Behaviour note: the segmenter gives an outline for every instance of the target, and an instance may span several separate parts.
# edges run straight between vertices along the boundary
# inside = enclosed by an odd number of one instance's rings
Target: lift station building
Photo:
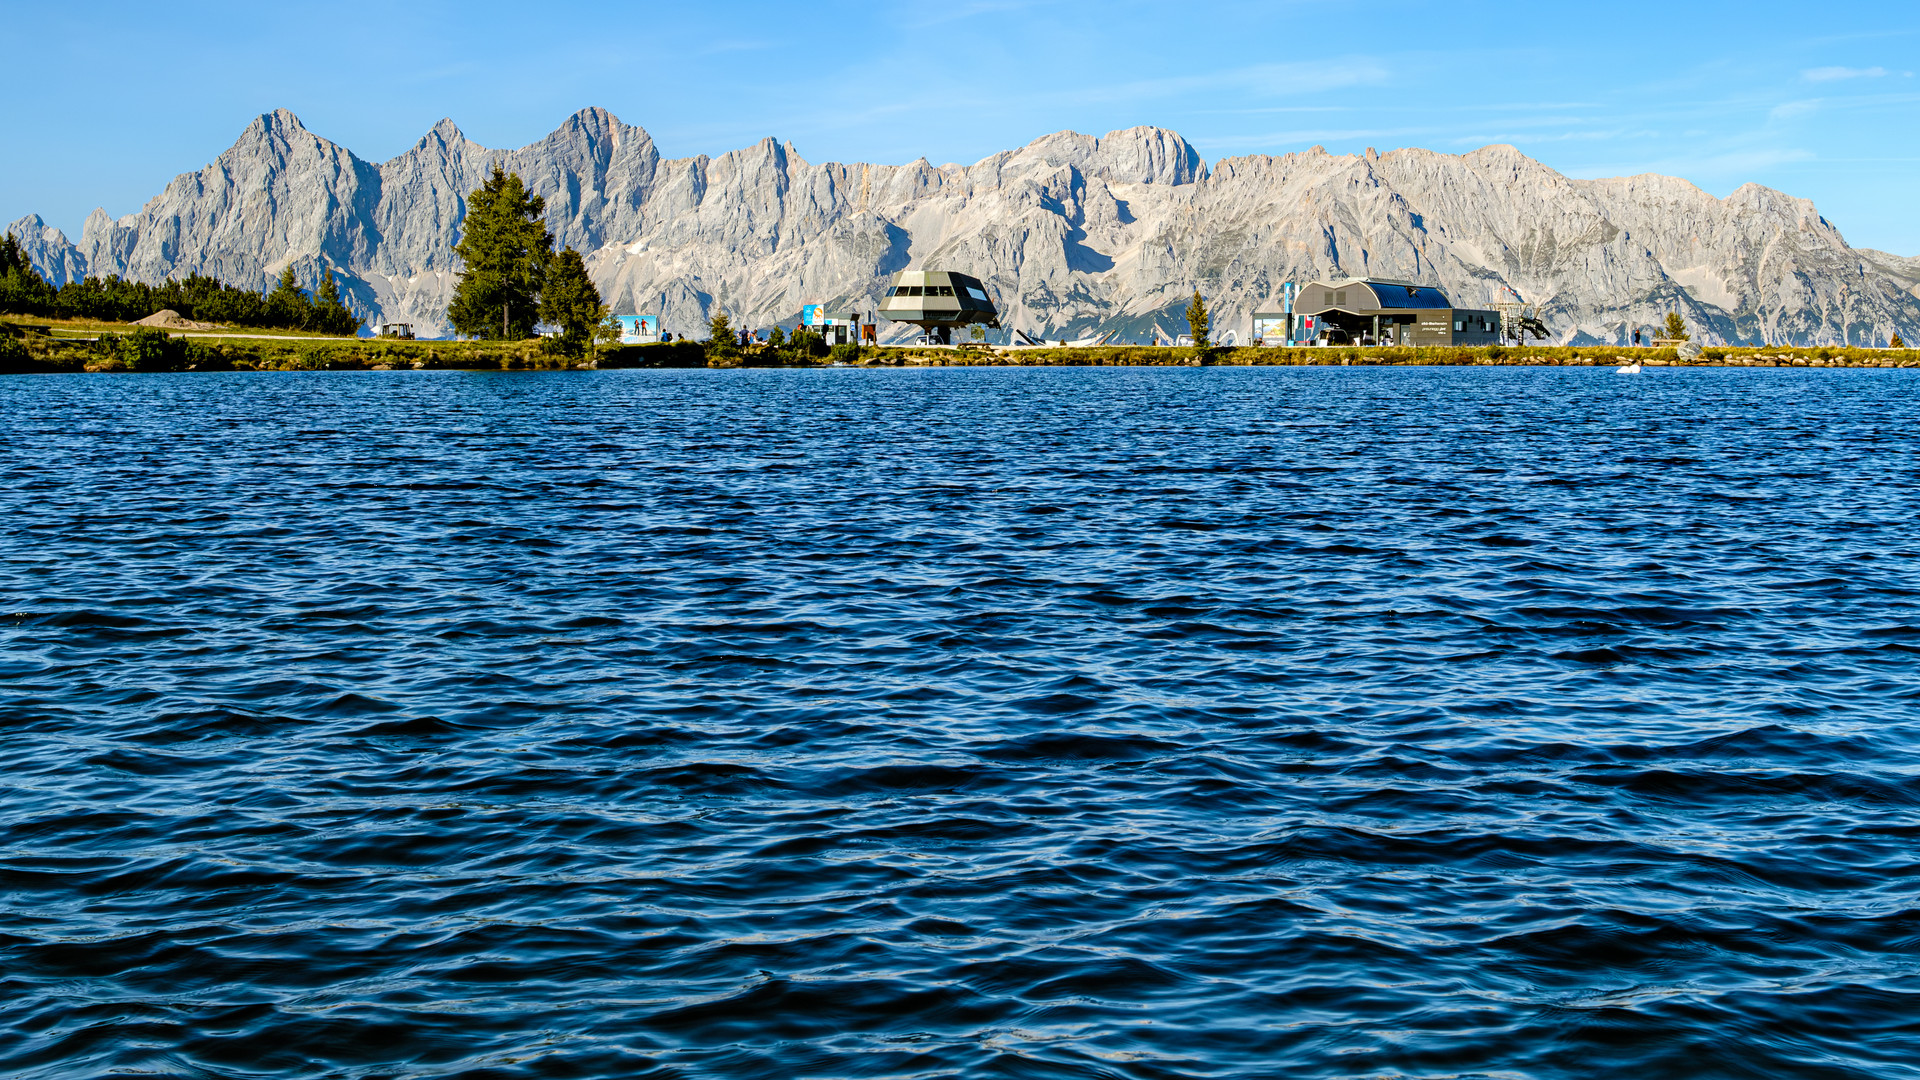
[[[998,328],[997,311],[984,286],[978,279],[962,273],[943,271],[903,271],[894,275],[878,309],[878,314],[888,320],[916,325],[929,337],[941,344],[951,344],[952,329],[978,323]]]
[[[1328,282],[1313,281],[1299,290],[1294,312],[1255,312],[1254,337],[1270,345],[1280,343],[1291,318],[1291,340],[1296,343],[1382,345],[1485,345],[1498,343],[1502,323],[1498,311],[1456,308],[1438,288],[1400,280],[1373,278]]]

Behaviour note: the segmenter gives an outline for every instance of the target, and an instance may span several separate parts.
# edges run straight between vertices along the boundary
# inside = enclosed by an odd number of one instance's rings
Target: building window
[[[1343,290],[1338,293],[1334,302],[1340,304],[1345,304],[1347,300],[1347,296],[1346,291]]]

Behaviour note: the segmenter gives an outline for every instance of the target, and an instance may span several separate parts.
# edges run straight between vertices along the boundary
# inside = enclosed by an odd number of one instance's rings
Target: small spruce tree
[[[30,262],[13,233],[6,233],[0,240],[0,275],[12,270],[31,270]]]
[[[1210,324],[1209,313],[1197,288],[1186,311],[1186,315],[1194,347],[1203,349],[1209,346],[1208,336]]]
[[[336,280],[330,270],[323,270],[321,283],[312,302],[308,328],[324,333],[350,337],[357,332],[359,323],[351,308],[342,298]]]
[[[34,269],[27,254],[12,234],[8,233],[0,241],[0,312],[31,314],[45,313],[53,306],[56,291]]]
[[[716,305],[709,323],[709,339],[705,347],[710,360],[716,357],[730,357],[738,354],[737,334],[723,308]]]
[[[1678,341],[1685,341],[1690,339],[1685,320],[1678,312],[1669,312],[1665,318],[1664,327],[1664,334],[1666,338]]]
[[[274,289],[268,294],[265,303],[267,321],[273,326],[289,329],[306,329],[312,313],[312,306],[304,292],[300,289],[294,269],[290,265],[284,268]]]
[[[1890,343],[1890,347],[1896,349],[1903,349],[1907,347],[1899,334],[1895,333],[1892,337]]]
[[[573,247],[567,247],[553,259],[547,269],[540,300],[541,320],[561,330],[555,343],[563,355],[579,357],[592,347],[596,327],[604,320],[606,310],[597,289],[592,283],[580,254]]]

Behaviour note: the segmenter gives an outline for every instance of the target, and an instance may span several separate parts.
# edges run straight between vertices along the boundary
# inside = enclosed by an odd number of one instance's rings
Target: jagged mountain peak
[[[997,153],[977,164],[990,170],[1021,169],[1036,165],[1048,168],[1073,167],[1088,175],[1111,182],[1176,185],[1196,182],[1208,175],[1206,166],[1195,149],[1176,133],[1163,128],[1143,126],[1113,131],[1100,138],[1067,129],[1039,137],[1017,150]]]
[[[616,115],[601,106],[587,106],[577,111],[568,118],[567,124],[598,134],[611,134],[623,125]]]
[[[542,196],[556,243],[584,251],[604,297],[618,310],[660,313],[673,333],[698,333],[716,305],[750,326],[791,318],[803,303],[867,304],[895,269],[940,265],[974,273],[1006,300],[1005,320],[1029,331],[1076,333],[1100,325],[1138,336],[1153,321],[1171,329],[1196,287],[1207,296],[1223,330],[1240,327],[1281,282],[1360,272],[1438,284],[1464,307],[1506,298],[1509,287],[1538,302],[1562,341],[1618,340],[1628,318],[1677,309],[1707,336],[1851,342],[1920,330],[1920,287],[1909,259],[1851,250],[1808,201],[1749,184],[1722,201],[1670,176],[1573,180],[1503,144],[1456,155],[1415,148],[1335,156],[1322,147],[1206,162],[1178,132],[1147,125],[1095,135],[1058,131],[966,166],[808,164],[791,144],[771,137],[718,156],[663,160],[645,131],[591,105],[536,142],[510,151],[482,147],[444,118],[409,151],[375,167],[311,132],[287,109],[260,115],[217,165],[179,177],[137,213],[115,221],[97,210],[77,245],[31,217],[9,226],[50,279],[109,273],[150,280],[194,271],[263,287],[269,269],[337,267],[363,315],[442,327],[466,197],[499,160]]]
[[[285,108],[279,108],[256,116],[229,149],[226,154],[247,153],[253,148],[264,145],[289,145],[316,142],[328,145],[332,143],[308,129],[295,113]]]
[[[623,125],[607,110],[596,107],[590,107],[578,111],[570,116],[560,125],[541,139],[520,149],[526,151],[540,146],[562,143],[575,143],[596,144],[603,141],[610,142]]]
[[[295,113],[288,109],[281,107],[258,117],[254,123],[266,129],[293,132],[304,132],[308,130]]]

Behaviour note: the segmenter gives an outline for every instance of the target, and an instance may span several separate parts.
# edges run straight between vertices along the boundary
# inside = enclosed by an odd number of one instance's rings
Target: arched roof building
[[[1291,339],[1297,342],[1320,340],[1340,344],[1450,345],[1480,345],[1497,343],[1501,327],[1498,311],[1455,308],[1447,296],[1436,287],[1387,278],[1312,281],[1298,290]],[[1271,344],[1284,331],[1287,317],[1284,312],[1255,313],[1255,336]]]

